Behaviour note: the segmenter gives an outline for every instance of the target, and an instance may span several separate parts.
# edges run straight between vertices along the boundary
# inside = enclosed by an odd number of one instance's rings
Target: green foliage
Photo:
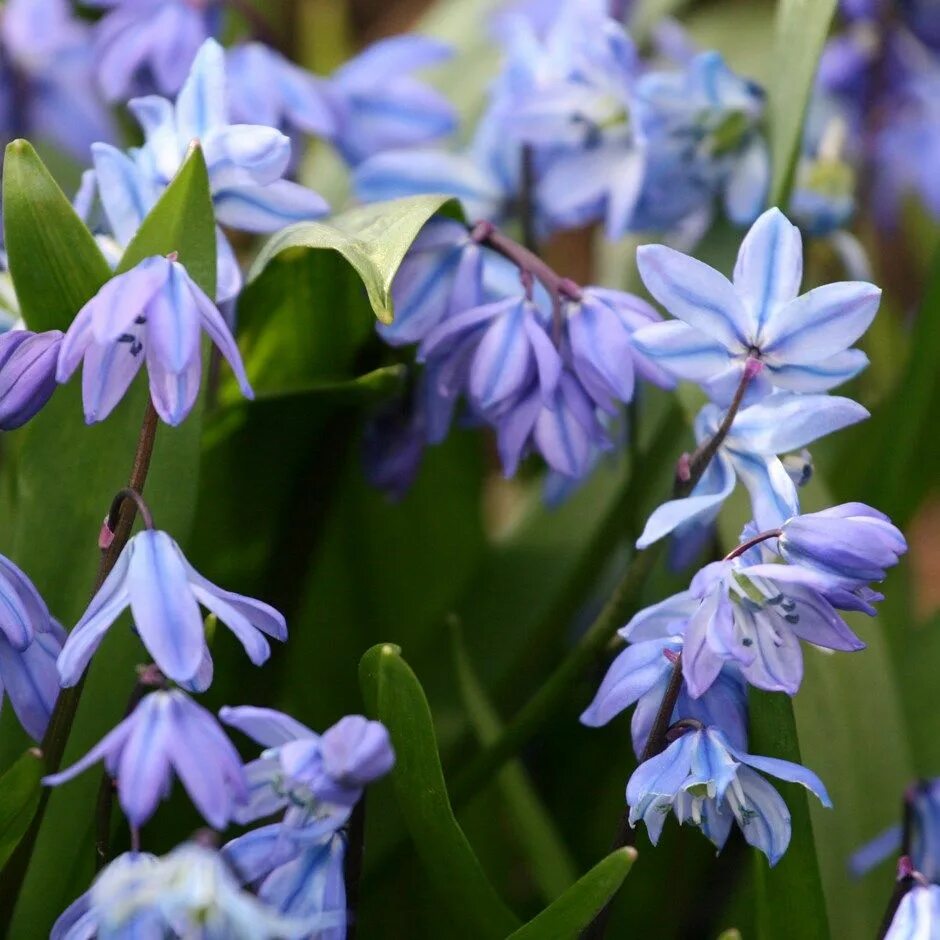
[[[41,755],[35,748],[25,752],[0,778],[0,866],[4,865],[25,833],[33,817],[39,801],[41,787],[42,765]]]
[[[374,647],[365,654],[360,665],[360,682],[371,713],[388,727],[396,755],[396,764],[392,774],[399,805],[428,877],[451,908],[456,924],[471,937],[503,939],[519,922],[504,904],[486,877],[450,806],[426,697],[415,675],[401,657],[398,647],[385,644]]]
[[[562,938],[575,937],[590,924],[595,915],[613,896],[620,887],[632,867],[637,855],[636,850],[631,848],[623,848],[612,853],[588,872],[547,908],[525,925],[510,935],[511,940],[558,940]]]

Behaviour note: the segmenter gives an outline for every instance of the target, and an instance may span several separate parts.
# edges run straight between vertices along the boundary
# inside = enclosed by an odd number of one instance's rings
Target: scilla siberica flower
[[[178,776],[197,809],[214,829],[222,829],[233,819],[236,806],[247,802],[249,794],[246,777],[238,754],[212,714],[197,704],[180,690],[151,692],[142,699],[131,714],[111,731],[79,761],[64,771],[45,777],[43,781],[48,786],[59,786],[103,759],[107,773],[116,781],[120,805],[131,824],[139,829],[153,814],[160,800],[168,797],[174,772]]]
[[[123,245],[128,244],[147,213],[182,164],[194,140],[200,142],[206,160],[213,203],[218,223],[234,229],[256,233],[275,231],[292,222],[315,218],[329,209],[324,199],[310,190],[283,178],[290,159],[290,140],[275,128],[258,125],[230,123],[223,48],[213,40],[207,40],[200,49],[175,104],[156,95],[132,100],[128,106],[144,129],[145,145],[126,154],[106,144],[96,144],[93,151],[98,194],[116,240]],[[218,258],[218,300],[230,299],[241,287],[241,275],[233,251],[220,229],[217,236]]]
[[[699,382],[717,403],[727,403],[741,380],[747,359],[757,360],[764,367],[751,384],[751,397],[772,387],[807,393],[826,391],[856,375],[869,361],[862,351],[848,348],[867,330],[878,308],[881,290],[866,282],[843,282],[824,285],[798,296],[802,277],[802,247],[799,231],[776,209],[768,210],[757,220],[741,244],[732,281],[706,264],[660,244],[643,246],[637,252],[639,272],[650,293],[678,319],[640,329],[633,338],[638,349],[677,378]]]
[[[927,883],[923,877],[914,872],[914,882],[902,898],[888,929],[884,934],[884,940],[932,940],[940,931],[940,886]]]
[[[90,890],[74,902],[60,917],[52,931],[52,940],[88,940],[93,937],[121,940],[144,936],[206,940],[225,937],[240,940],[281,940],[326,936],[319,932],[336,923],[340,915],[334,914],[305,918],[285,917],[240,886],[234,875],[218,853],[197,843],[185,843],[160,859],[146,853],[127,853],[115,859],[99,874]]]
[[[112,101],[126,99],[133,94],[155,90],[166,95],[175,94],[183,84],[190,66],[204,40],[215,33],[220,25],[221,5],[217,0],[88,0],[87,5],[108,10],[97,25],[95,35],[95,55],[99,82],[105,96]]]
[[[26,330],[10,330],[0,336],[0,430],[13,430],[20,427],[32,418],[47,402],[57,386],[56,379],[57,362],[63,334],[57,330],[36,333]]]
[[[790,815],[785,803],[775,789],[756,771],[761,771],[784,780],[801,784],[816,795],[824,806],[832,807],[824,785],[815,774],[800,765],[779,759],[748,754],[730,744],[720,728],[703,728],[696,722],[697,727],[681,729],[680,734],[663,752],[640,765],[626,785],[631,826],[643,818],[652,844],[658,843],[667,813],[672,810],[681,824],[689,822],[698,827],[720,850],[726,842],[733,821],[737,823],[746,841],[764,853],[773,866],[788,848],[791,834]]]
[[[732,494],[739,478],[750,494],[753,516],[760,530],[776,528],[800,511],[797,485],[783,460],[778,455],[800,450],[810,443],[830,433],[868,418],[867,410],[850,399],[822,394],[802,394],[779,391],[738,412],[726,437],[689,496],[668,501],[652,512],[637,543],[638,548],[647,547],[670,533],[685,532],[690,527],[704,527],[714,522],[723,504]],[[696,442],[701,445],[714,437],[725,414],[716,404],[706,404],[696,417],[694,427]],[[656,365],[664,365],[663,359],[654,357]],[[646,332],[647,328],[636,332],[635,337]]]
[[[78,313],[65,337],[58,355],[57,379],[64,383],[83,362],[82,390],[86,422],[90,424],[107,417],[126,392],[142,364],[146,361],[151,394],[157,412],[166,423],[177,426],[188,416],[199,394],[202,368],[201,334],[204,330],[230,364],[244,395],[253,397],[235,341],[218,309],[175,258],[154,257],[148,258],[129,271],[111,279]]]
[[[178,545],[166,532],[147,528],[131,538],[85,613],[70,633],[57,662],[62,684],[66,688],[77,683],[108,629],[126,608],[130,607],[136,629],[144,645],[162,672],[176,682],[185,683],[193,681],[209,659],[200,604],[216,615],[239,638],[253,664],[260,665],[270,656],[270,648],[264,634],[283,641],[287,635],[284,618],[269,605],[219,588],[203,577],[188,563]]]
[[[0,666],[0,704],[4,695],[8,696],[17,717],[28,734],[37,741],[43,738],[59,691],[55,663],[65,637],[63,629],[50,615],[45,603],[26,574],[6,558],[0,556]]]

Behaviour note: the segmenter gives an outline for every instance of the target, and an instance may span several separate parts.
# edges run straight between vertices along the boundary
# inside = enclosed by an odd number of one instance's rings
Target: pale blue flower
[[[800,513],[796,484],[778,455],[799,450],[817,439],[869,417],[866,409],[849,399],[832,396],[777,392],[740,411],[734,420],[727,436],[690,495],[686,497],[667,501],[652,513],[636,546],[644,548],[691,522],[699,526],[712,523],[740,479],[750,493],[753,517],[761,530],[777,528],[787,519]],[[715,436],[723,416],[722,409],[709,403],[699,413],[695,422],[695,437],[699,445]]]
[[[704,263],[662,245],[646,245],[637,250],[640,274],[652,295],[678,319],[647,327],[637,332],[633,339],[639,350],[676,377],[701,383],[718,403],[729,401],[740,380],[747,359],[756,359],[764,366],[756,383],[807,393],[825,391],[856,375],[869,361],[863,352],[849,347],[867,330],[879,306],[881,290],[866,282],[841,282],[824,285],[799,296],[802,273],[802,246],[799,232],[778,209],[768,210],[756,221],[742,243],[731,281]]]
[[[802,766],[787,761],[748,754],[732,746],[717,727],[698,730],[686,730],[661,753],[640,765],[628,781],[627,790],[631,826],[643,818],[652,844],[658,842],[667,814],[672,810],[681,824],[688,822],[701,828],[704,834],[720,849],[727,839],[733,821],[737,823],[746,841],[764,853],[774,866],[788,848],[791,834],[790,815],[781,796],[756,770],[784,780],[801,784],[816,795],[824,806],[832,807],[825,787],[816,775]]]
[[[46,786],[60,786],[102,759],[109,775],[116,781],[119,802],[130,823],[139,829],[153,814],[160,800],[168,798],[174,773],[178,776],[197,809],[213,828],[222,829],[234,818],[236,806],[248,801],[248,785],[239,756],[212,714],[197,704],[180,690],[152,692],[144,697],[131,713],[82,758],[68,769],[44,778]]]
[[[932,940],[940,934],[940,886],[916,881],[901,900],[890,926],[884,936],[884,940]]]
[[[200,604],[211,612],[236,635],[254,664],[260,665],[270,656],[270,647],[264,635],[283,641],[287,635],[284,618],[270,606],[260,601],[223,590],[204,578],[191,566],[174,540],[165,532],[147,528],[131,538],[119,556],[113,569],[68,637],[58,661],[62,686],[76,685],[107,631],[125,609],[130,607],[136,629],[149,653],[165,675],[180,683],[193,681],[209,659]]]
[[[60,347],[56,377],[63,383],[83,364],[82,389],[86,423],[92,424],[107,417],[125,394],[141,366],[146,362],[151,398],[160,417],[169,425],[178,425],[188,416],[198,397],[202,371],[202,332],[206,333],[232,367],[244,396],[254,398],[236,343],[215,304],[191,278],[183,265],[173,259],[156,256],[145,259],[131,270],[108,281],[76,315]]]

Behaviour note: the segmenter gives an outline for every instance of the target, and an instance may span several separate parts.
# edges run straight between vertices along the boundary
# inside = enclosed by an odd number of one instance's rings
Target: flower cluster
[[[468,215],[498,224],[524,211],[519,196],[530,186],[533,217],[540,233],[604,220],[611,239],[633,231],[703,233],[719,201],[734,222],[750,223],[764,202],[768,183],[768,156],[760,130],[765,98],[759,88],[732,72],[716,52],[696,56],[681,69],[665,71],[645,67],[622,23],[611,16],[607,0],[568,0],[544,10],[541,5],[521,5],[501,17],[499,33],[505,46],[505,61],[470,145],[462,152],[429,149],[391,150],[366,160],[355,173],[356,192],[366,201],[422,192],[446,192],[459,197]]]
[[[720,848],[727,838],[734,818],[748,842],[763,850],[773,865],[784,852],[790,839],[789,815],[780,797],[754,770],[804,784],[829,806],[826,790],[814,774],[795,764],[747,754],[747,684],[769,692],[797,693],[803,677],[802,642],[837,651],[858,651],[865,646],[844,621],[839,611],[875,612],[873,604],[882,598],[868,584],[882,579],[907,548],[903,537],[884,515],[862,504],[848,504],[787,520],[777,529],[761,533],[749,526],[740,545],[722,561],[709,564],[695,575],[689,589],[638,613],[619,633],[630,644],[613,662],[595,698],[580,719],[587,725],[599,727],[636,702],[632,723],[634,747],[642,762],[626,788],[631,824],[644,818],[652,841],[657,842],[665,813],[672,809],[681,823],[692,821]],[[647,751],[657,718],[665,708],[671,744],[658,754]],[[678,669],[683,683],[671,699],[667,688]]]

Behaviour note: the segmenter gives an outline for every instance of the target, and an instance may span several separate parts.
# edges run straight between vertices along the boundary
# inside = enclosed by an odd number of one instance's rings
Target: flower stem
[[[535,255],[539,254],[537,238],[535,232],[535,209],[534,192],[535,180],[533,152],[531,145],[526,144],[521,147],[520,154],[520,175],[519,216],[522,235],[522,242],[525,248]]]
[[[348,841],[345,860],[344,873],[346,888],[346,903],[347,917],[346,940],[355,940],[357,932],[357,915],[364,850],[366,804],[366,796],[364,792],[353,810],[350,820],[348,832]]]
[[[32,856],[48,803],[50,790],[43,787],[36,810],[29,828],[4,868],[0,880],[0,935],[5,935]],[[81,697],[85,676],[74,686],[60,691],[41,747],[44,757],[46,774],[52,774],[59,770]],[[159,418],[149,397],[137,444],[127,487],[138,493],[142,492],[149,470]],[[123,499],[110,545],[103,549],[92,595],[96,594],[113,568],[129,537],[137,511],[136,502]]]
[[[771,539],[779,538],[783,532],[779,529],[775,529],[762,532],[740,544],[725,556],[722,561],[731,561],[741,556],[755,546]]]

